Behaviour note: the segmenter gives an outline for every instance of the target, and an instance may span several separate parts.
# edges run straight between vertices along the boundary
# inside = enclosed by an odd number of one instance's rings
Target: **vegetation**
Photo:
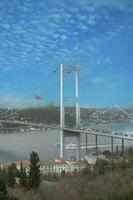
[[[59,106],[55,106],[52,104],[49,105],[49,106],[41,108],[29,108],[21,109],[18,113],[18,119],[21,120],[26,120],[34,122],[42,123],[46,123],[59,124],[60,118],[60,108]],[[103,108],[99,109],[93,108],[81,108],[81,118],[83,121],[83,122],[88,124],[88,122],[96,122],[98,118],[98,120],[109,122],[118,122],[129,121],[129,120],[128,116],[123,114],[122,111],[121,111],[116,108]],[[66,124],[70,126],[75,124],[75,107],[71,106],[73,107],[66,107],[65,110]],[[130,115],[133,111],[133,109],[131,108],[129,109],[125,109]]]
[[[45,108],[35,108],[37,109],[32,108],[22,109],[19,114],[19,118],[22,119],[27,119],[29,121],[40,123],[54,123],[52,124],[57,123],[58,125],[59,121],[59,108],[57,107],[55,107],[51,105]]]
[[[27,187],[28,189],[28,182],[26,172],[24,168],[23,167],[22,162],[21,165],[19,177],[20,179],[19,178],[20,186],[26,189]]]
[[[39,188],[41,180],[40,179],[40,171],[39,160],[40,162],[38,154],[36,152],[32,152],[30,156],[30,164],[29,179],[29,184],[30,188],[34,188],[35,189]]]
[[[0,180],[0,200],[8,200],[8,195],[5,183],[3,179],[1,177]]]
[[[9,197],[8,194],[5,182],[6,181],[2,179],[4,178],[0,177],[0,200],[17,200],[19,199],[13,196]]]
[[[16,173],[17,171],[16,166],[13,162],[11,166],[9,166],[8,171],[8,186],[13,187],[14,187],[16,181],[15,180]]]
[[[56,200],[60,199],[65,200],[71,199],[69,200],[132,200],[133,198],[133,149],[130,148],[125,154],[123,158],[117,158],[117,154],[118,152],[114,154],[112,158],[109,152],[106,152],[110,161],[102,160],[98,160],[94,166],[88,164],[85,169],[79,172],[75,172],[72,174],[66,174],[63,170],[59,179],[55,174],[51,175],[45,176],[40,177],[39,164],[39,155],[35,152],[30,153],[30,171],[28,177],[26,174],[22,165],[19,174],[20,186],[14,185],[14,187],[11,186],[6,189],[6,185],[8,182],[7,176],[5,171],[1,170],[0,173],[0,200],[17,200],[14,196],[16,196],[20,200]],[[14,177],[18,176],[16,169],[14,164],[12,164],[10,170],[14,172]],[[56,182],[52,182],[49,184],[53,178]],[[27,189],[27,183],[31,186]],[[42,183],[40,186],[40,181]],[[10,199],[8,196],[9,193]]]
[[[57,185],[56,184],[54,188],[52,187],[48,187],[44,186],[39,188],[35,191],[33,190],[25,191],[25,192],[20,188],[12,189],[11,193],[16,194],[19,198],[21,200],[54,200],[59,200],[57,199],[65,200],[69,200],[67,199],[74,200],[132,200],[133,198],[133,183],[132,179],[133,175],[133,169],[129,168],[125,170],[114,169],[116,170],[111,171],[107,171],[102,174],[97,171],[98,172],[90,171],[92,170],[88,170],[87,174],[82,171],[81,173],[76,173],[73,175],[66,175],[65,177],[61,178]]]
[[[44,108],[28,108],[20,110],[19,115],[19,120],[24,120],[22,119],[29,121],[40,123],[55,124],[59,124],[60,120],[60,108],[56,106],[50,105]],[[73,108],[67,108],[66,114],[65,118],[66,116],[66,123],[71,126],[72,125],[73,125],[75,120],[74,116],[74,112],[75,108],[71,107]]]

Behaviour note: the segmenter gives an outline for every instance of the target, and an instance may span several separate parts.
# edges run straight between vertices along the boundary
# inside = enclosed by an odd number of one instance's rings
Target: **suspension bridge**
[[[75,137],[77,138],[77,142],[76,146],[77,150],[77,159],[80,160],[81,156],[81,134],[85,134],[85,143],[84,147],[86,151],[85,152],[86,156],[87,154],[87,149],[89,148],[88,143],[88,135],[93,135],[95,138],[95,142],[96,154],[98,154],[98,146],[99,148],[98,141],[98,137],[102,137],[109,138],[110,140],[110,145],[112,154],[114,151],[114,145],[115,147],[114,141],[115,139],[119,139],[121,141],[121,145],[122,153],[124,153],[125,143],[125,141],[133,141],[133,137],[126,136],[122,134],[112,134],[112,132],[99,130],[96,131],[90,128],[91,129],[85,130],[80,128],[80,120],[81,122],[80,115],[80,98],[79,79],[80,67],[78,66],[69,66],[61,64],[60,69],[60,125],[54,124],[35,123],[15,120],[0,120],[1,125],[2,124],[12,124],[28,126],[34,127],[47,128],[54,128],[59,129],[60,133],[60,157],[64,157],[65,155],[65,138],[68,137]],[[75,96],[72,98],[75,98],[75,105],[76,109],[75,116],[76,122],[75,127],[71,128],[66,125],[65,118],[65,105],[64,101],[66,97],[64,95],[65,82],[64,80],[65,76],[65,72],[73,72],[75,76],[74,75],[75,91]],[[49,78],[43,82],[40,86],[45,83]],[[54,72],[54,73],[57,72],[57,68]],[[34,94],[35,90],[31,93]]]

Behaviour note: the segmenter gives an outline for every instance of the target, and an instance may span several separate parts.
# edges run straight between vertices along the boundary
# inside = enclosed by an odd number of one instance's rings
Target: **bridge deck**
[[[78,134],[79,133],[87,134],[100,136],[112,138],[120,139],[129,140],[133,141],[133,137],[131,137],[120,135],[115,135],[108,133],[109,134],[105,133],[97,132],[93,131],[89,131],[77,129],[73,129],[66,128],[62,129],[66,132]]]
[[[80,133],[94,135],[105,137],[120,139],[128,140],[133,141],[133,137],[132,136],[128,137],[130,136],[117,135],[114,135],[110,133],[103,133],[99,131],[88,130],[74,129],[65,127],[63,130],[67,133],[73,134],[77,135],[76,134]],[[26,126],[44,127],[51,128],[60,129],[60,126],[56,124],[49,124],[39,123],[41,124],[37,123],[27,122],[15,120],[14,121],[12,120],[0,120],[0,123],[11,124],[28,125]]]

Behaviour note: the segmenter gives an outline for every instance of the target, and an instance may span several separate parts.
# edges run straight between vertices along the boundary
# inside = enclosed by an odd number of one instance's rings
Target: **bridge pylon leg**
[[[60,156],[61,158],[64,157],[64,153],[65,149],[64,147],[65,145],[65,141],[64,130],[62,128],[60,131]]]
[[[112,136],[111,139],[111,153],[113,157],[114,144],[114,140]]]
[[[96,152],[97,157],[98,155],[98,137],[99,136],[95,135],[95,140]]]
[[[76,127],[79,128],[80,124],[80,112],[79,97],[79,67],[76,68],[76,72],[75,76],[76,74],[75,79],[75,87],[76,101]],[[78,142],[77,140],[78,143],[77,154],[77,160],[80,160],[81,158],[81,133],[78,133],[77,138]]]
[[[122,139],[122,148],[121,146],[122,151],[121,154],[123,158],[124,156],[125,146],[124,148],[125,144],[124,146],[124,139]]]
[[[65,138],[64,134],[64,130],[63,129],[65,125],[65,119],[64,104],[64,66],[65,65],[61,64],[60,73],[60,157],[64,157],[64,136]]]
[[[88,136],[86,132],[85,139],[85,146],[86,144],[85,153],[86,157],[88,153],[87,149],[88,150],[87,146],[88,144]]]
[[[78,145],[77,146],[77,160],[80,160],[81,158],[81,135],[82,134],[78,133],[77,140]]]
[[[111,156],[112,168],[113,170],[113,160],[114,154],[113,156],[114,150],[114,139],[115,138],[111,137]]]

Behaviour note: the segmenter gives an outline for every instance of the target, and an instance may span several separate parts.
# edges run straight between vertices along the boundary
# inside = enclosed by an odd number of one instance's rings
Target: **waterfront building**
[[[85,168],[86,166],[86,161],[76,161],[63,158],[57,158],[57,159],[45,161],[39,161],[40,169],[41,174],[45,175],[52,174],[57,174],[59,175],[63,172],[61,171],[65,171],[65,173],[71,173],[75,171],[79,171]],[[7,170],[12,163],[15,163],[18,170],[20,170],[21,165],[21,163],[23,167],[28,175],[30,167],[30,162],[27,160],[22,160],[20,161],[10,162],[1,164],[0,167],[2,169],[3,169]]]

